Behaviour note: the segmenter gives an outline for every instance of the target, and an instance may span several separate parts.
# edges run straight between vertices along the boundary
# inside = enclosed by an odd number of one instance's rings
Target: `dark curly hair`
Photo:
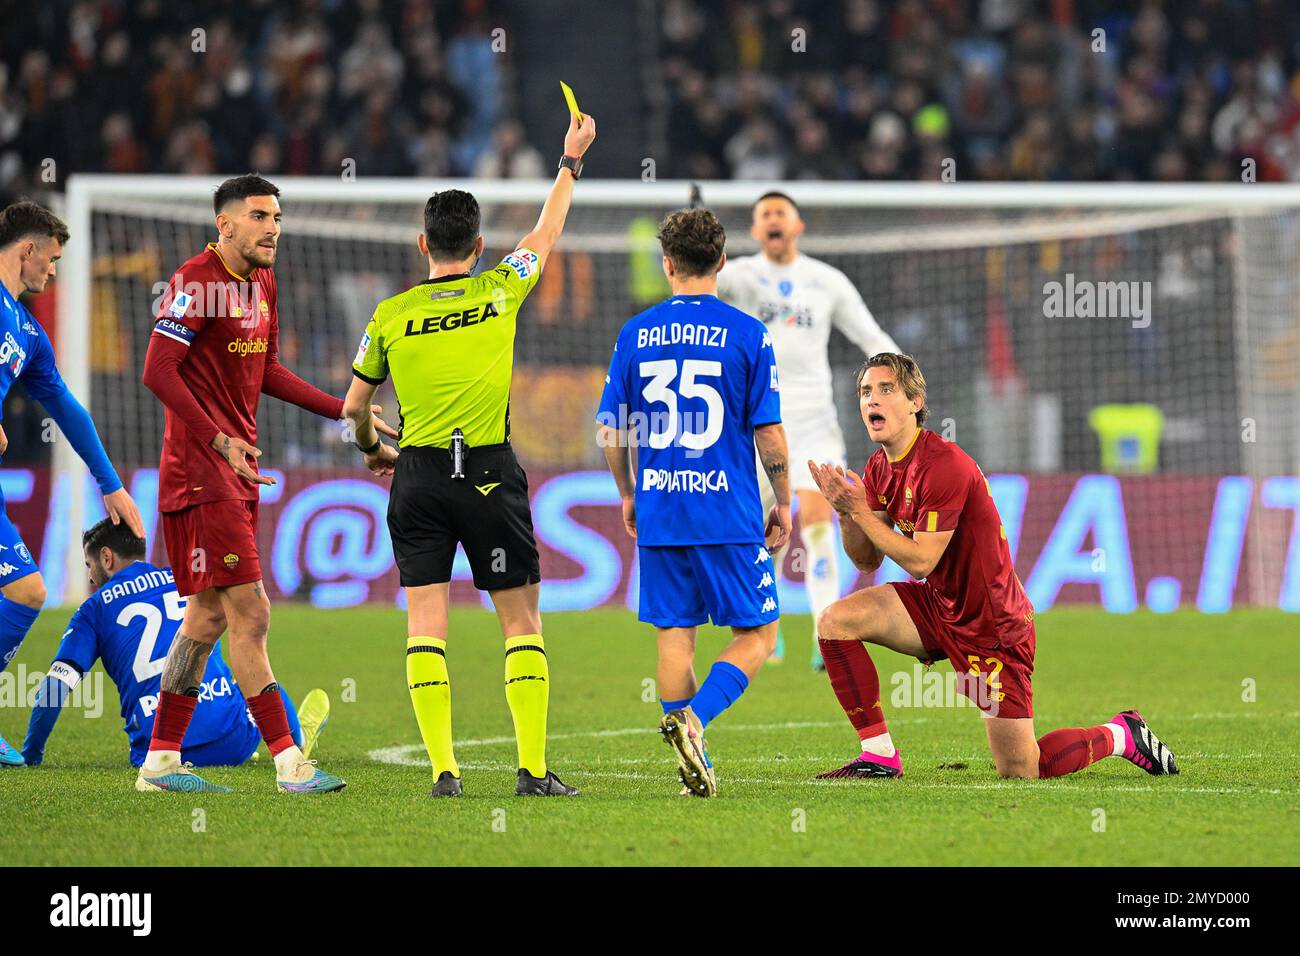
[[[146,542],[144,538],[135,536],[124,520],[115,525],[110,517],[105,517],[83,533],[83,550],[93,553],[106,546],[121,557],[144,559],[146,552]]]
[[[688,208],[669,213],[660,224],[658,236],[664,255],[672,261],[677,271],[685,277],[700,277],[709,275],[716,271],[725,251],[726,235],[724,227],[711,211],[701,208]]]
[[[43,240],[54,237],[60,244],[66,244],[69,238],[68,228],[64,222],[46,208],[32,201],[24,200],[15,203],[0,211],[0,249],[8,246],[17,241],[30,238]]]

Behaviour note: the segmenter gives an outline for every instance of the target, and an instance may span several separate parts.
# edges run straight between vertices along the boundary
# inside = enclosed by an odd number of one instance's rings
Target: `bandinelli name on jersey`
[[[110,587],[101,588],[97,594],[105,605],[121,597],[137,595],[161,587],[174,587],[174,578],[170,569],[158,569],[113,583]]]

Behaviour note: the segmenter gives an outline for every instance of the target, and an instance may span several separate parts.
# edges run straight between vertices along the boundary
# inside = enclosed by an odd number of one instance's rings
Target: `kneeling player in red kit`
[[[860,738],[862,752],[843,767],[817,775],[821,778],[900,777],[903,768],[884,719],[878,675],[865,644],[876,644],[930,663],[946,657],[962,677],[963,692],[980,708],[996,768],[1002,777],[1050,778],[1078,771],[1105,757],[1120,756],[1154,775],[1177,774],[1174,757],[1136,710],[1125,710],[1095,727],[1055,730],[1036,740],[1032,717],[1032,676],[1035,646],[1034,611],[1014,570],[1008,542],[986,479],[976,463],[960,447],[921,427],[927,413],[925,380],[911,356],[881,352],[868,360],[857,375],[859,404],[870,438],[881,446],[869,460],[862,478],[841,468],[809,462],[814,479],[839,515],[845,550],[860,570],[873,573],[888,556],[917,580],[866,587],[829,606],[817,619],[817,633],[831,686]]]

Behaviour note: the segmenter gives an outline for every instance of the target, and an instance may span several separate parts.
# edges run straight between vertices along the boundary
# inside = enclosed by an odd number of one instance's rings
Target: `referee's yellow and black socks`
[[[505,693],[514,723],[518,752],[518,766],[538,778],[545,777],[547,772],[545,753],[549,688],[549,674],[542,636],[538,633],[508,637],[505,641]]]
[[[419,729],[431,762],[434,781],[444,772],[450,770],[457,778],[461,774],[453,754],[451,721],[451,693],[445,655],[446,639],[427,637],[409,637],[407,646],[406,667],[409,690]]]

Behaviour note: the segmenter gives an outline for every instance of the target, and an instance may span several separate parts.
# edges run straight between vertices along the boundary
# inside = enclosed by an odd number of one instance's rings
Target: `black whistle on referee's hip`
[[[452,478],[456,480],[464,480],[465,476],[464,466],[465,462],[465,441],[461,429],[455,428],[452,433],[450,448],[452,461]]]

